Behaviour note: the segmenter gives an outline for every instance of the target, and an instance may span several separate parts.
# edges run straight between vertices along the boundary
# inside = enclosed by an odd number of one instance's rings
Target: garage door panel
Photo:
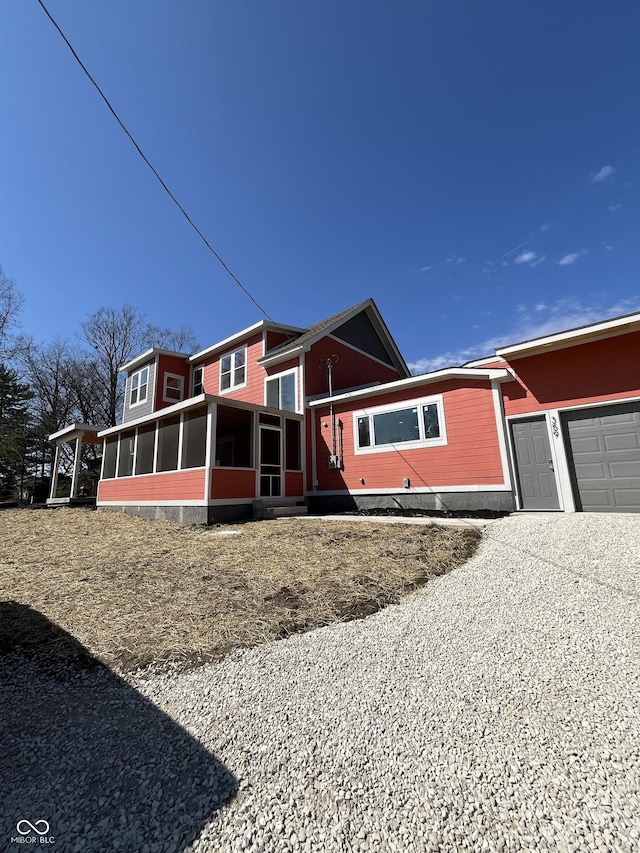
[[[640,435],[636,432],[613,435],[604,435],[604,448],[606,452],[614,451],[637,450],[640,446]]]
[[[576,435],[572,443],[574,453],[582,454],[589,453],[602,453],[602,446],[598,436],[590,437],[583,437]]]
[[[640,460],[635,461],[617,462],[609,462],[609,471],[612,479],[625,479],[625,478],[638,480],[640,483]]]
[[[600,511],[604,512],[629,511],[640,512],[640,402],[634,402],[594,408],[564,413],[562,419],[565,444],[577,507],[587,511]]]

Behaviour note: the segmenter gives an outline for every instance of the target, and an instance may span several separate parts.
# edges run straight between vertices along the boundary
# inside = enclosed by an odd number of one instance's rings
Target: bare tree
[[[14,281],[6,277],[0,266],[0,358],[10,358],[15,354],[16,348],[13,333],[17,325],[17,317],[24,304],[24,297],[17,289]]]
[[[131,306],[125,305],[121,309],[101,308],[81,324],[81,340],[93,350],[93,355],[83,359],[78,375],[86,377],[87,389],[98,393],[85,394],[84,403],[87,410],[93,411],[93,421],[108,426],[115,425],[123,404],[124,384],[119,373],[120,367],[135,356],[152,346],[176,350],[193,349],[197,347],[193,331],[184,325],[176,332],[151,325],[139,311]],[[79,399],[83,396],[78,392]]]

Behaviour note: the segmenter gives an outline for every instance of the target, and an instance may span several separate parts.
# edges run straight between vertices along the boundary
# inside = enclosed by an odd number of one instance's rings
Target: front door
[[[521,510],[556,510],[560,508],[546,420],[544,416],[518,420],[511,423],[511,431],[519,489]]]
[[[281,459],[282,430],[275,427],[269,427],[260,425],[260,468],[259,475],[260,479],[259,488],[260,497],[281,497],[282,464]]]

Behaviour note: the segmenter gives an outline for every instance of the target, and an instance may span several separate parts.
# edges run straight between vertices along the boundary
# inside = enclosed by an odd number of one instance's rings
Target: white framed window
[[[163,401],[171,403],[179,402],[183,400],[184,380],[183,376],[167,373],[164,374],[163,397]]]
[[[298,411],[296,403],[297,399],[297,369],[290,370],[269,378],[265,379],[265,405],[271,407],[287,411]]]
[[[246,385],[246,368],[247,348],[245,346],[223,356],[220,361],[220,393]]]
[[[147,401],[149,378],[149,368],[145,367],[140,370],[132,374],[131,378],[130,395],[130,408],[141,404]]]
[[[196,396],[203,393],[204,366],[199,366],[194,368],[192,376],[192,396]]]
[[[444,417],[443,399],[441,395],[354,412],[353,416],[354,446],[356,454],[374,453],[413,448],[446,445],[447,441]]]

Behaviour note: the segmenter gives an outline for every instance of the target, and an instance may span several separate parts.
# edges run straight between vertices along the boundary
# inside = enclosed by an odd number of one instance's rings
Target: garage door
[[[563,427],[577,509],[602,512],[640,512],[640,403],[636,402],[563,413]]]

